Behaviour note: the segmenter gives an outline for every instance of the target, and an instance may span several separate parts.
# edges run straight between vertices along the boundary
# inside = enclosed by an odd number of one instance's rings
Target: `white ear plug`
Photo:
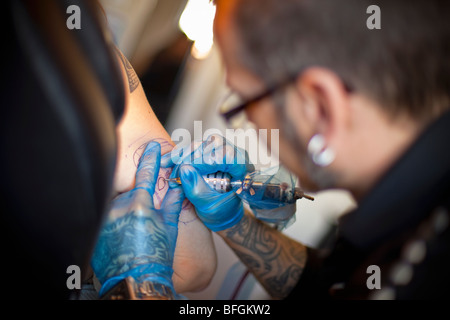
[[[315,164],[322,167],[326,167],[330,165],[335,159],[335,152],[330,147],[326,147],[326,142],[324,137],[320,134],[315,134],[311,139],[308,145],[308,153],[312,159]]]

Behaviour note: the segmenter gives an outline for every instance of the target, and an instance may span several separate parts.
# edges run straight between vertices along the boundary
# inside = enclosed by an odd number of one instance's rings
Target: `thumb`
[[[150,195],[154,195],[155,187],[160,168],[161,151],[161,147],[159,143],[155,142],[150,142],[147,146],[144,152],[141,157],[137,170],[136,175],[136,180],[135,189],[143,189],[147,190]]]
[[[168,153],[167,153],[161,157],[161,164],[160,162],[161,168],[173,168],[178,161],[179,157],[178,157],[171,152],[170,152]]]
[[[185,198],[183,191],[181,187],[172,188],[167,192],[165,196],[162,204],[161,209],[164,214],[166,222],[173,226],[177,226],[180,212],[182,208],[182,204]]]
[[[182,147],[179,144],[172,149],[172,151],[162,156],[161,161],[161,167],[164,168],[170,168],[175,166],[181,164],[186,153],[186,148]]]

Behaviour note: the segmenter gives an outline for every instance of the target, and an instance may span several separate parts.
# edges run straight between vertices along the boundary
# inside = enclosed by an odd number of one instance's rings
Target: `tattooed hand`
[[[101,232],[91,263],[96,276],[102,284],[101,296],[123,279],[129,276],[133,277],[136,282],[150,281],[162,284],[171,288],[174,293],[172,279],[174,254],[178,230],[178,219],[184,197],[181,188],[172,189],[168,192],[160,209],[155,209],[153,197],[160,167],[161,147],[158,142],[151,142],[147,146],[140,160],[137,171],[135,188],[128,192],[122,194],[113,200],[109,214]]]

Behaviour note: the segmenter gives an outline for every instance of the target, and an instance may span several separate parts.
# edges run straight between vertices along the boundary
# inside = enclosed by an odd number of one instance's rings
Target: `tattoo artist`
[[[312,191],[340,188],[351,192],[359,207],[341,219],[334,246],[325,252],[309,248],[258,220],[249,212],[245,212],[242,203],[234,193],[219,194],[211,190],[201,178],[201,174],[224,170],[236,178],[245,173],[245,165],[221,165],[223,158],[214,153],[202,154],[202,164],[190,163],[188,157],[173,171],[179,174],[185,195],[195,206],[199,217],[207,227],[219,234],[241,259],[274,299],[334,299],[410,299],[449,298],[450,274],[450,233],[449,229],[450,185],[450,85],[450,37],[449,2],[433,0],[427,1],[305,0],[216,0],[215,34],[227,72],[227,84],[244,102],[223,115],[231,122],[234,114],[243,113],[259,128],[280,129],[280,161],[292,172],[298,176],[303,188]],[[158,214],[149,203],[142,211],[142,223],[147,215],[155,220],[142,226],[169,231],[164,241],[152,239],[165,253],[148,259],[150,280],[170,287],[171,248],[176,231],[171,229],[169,221],[155,221]],[[370,30],[366,25],[368,7],[376,2],[382,12],[381,30]],[[369,266],[377,266],[381,271],[381,287],[374,289],[367,285]],[[159,158],[151,155],[148,167],[158,167]],[[166,209],[175,220],[176,205],[169,205]],[[104,280],[116,274],[105,272]],[[137,190],[133,196],[138,197],[142,190]],[[119,254],[112,263],[122,258]]]

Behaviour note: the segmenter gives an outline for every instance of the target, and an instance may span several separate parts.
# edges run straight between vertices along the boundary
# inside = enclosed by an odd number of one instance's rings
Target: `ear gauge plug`
[[[326,142],[324,136],[320,134],[315,134],[311,139],[308,145],[308,153],[312,159],[315,164],[321,167],[326,167],[330,165],[335,159],[335,152],[330,147],[326,147]]]

